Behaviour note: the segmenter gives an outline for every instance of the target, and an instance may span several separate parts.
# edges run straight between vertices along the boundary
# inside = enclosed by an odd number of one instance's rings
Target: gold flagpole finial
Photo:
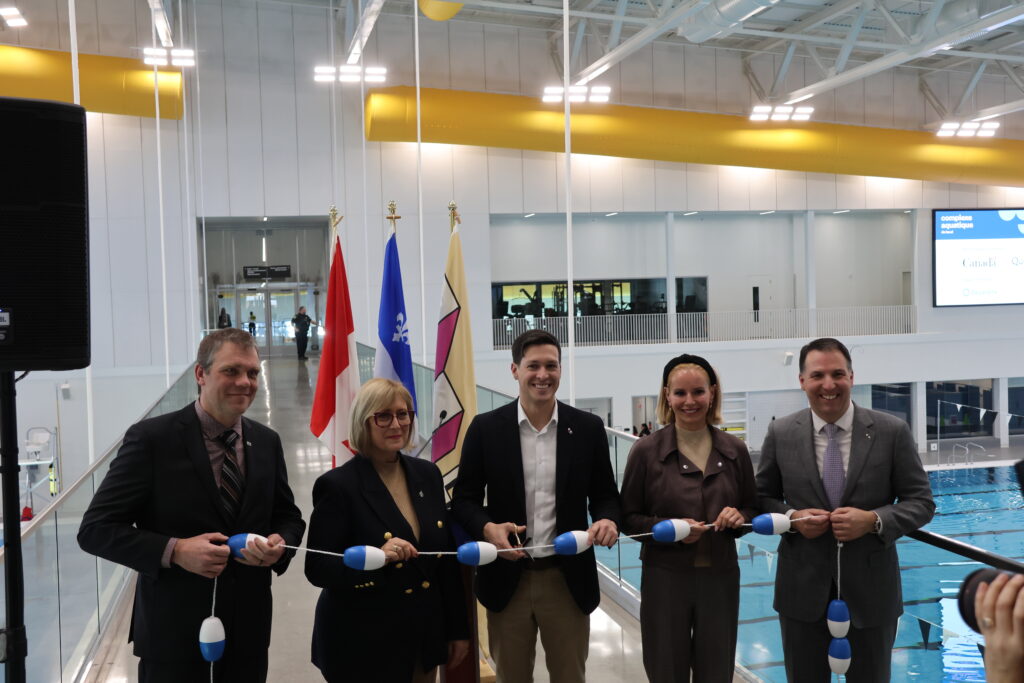
[[[453,199],[448,205],[449,212],[450,218],[450,231],[454,231],[456,225],[461,223],[461,218],[457,210],[457,205]]]
[[[337,234],[337,227],[343,218],[343,215],[340,215],[335,205],[331,205],[329,212],[329,224],[331,232],[331,241],[333,242]]]
[[[387,205],[388,213],[386,220],[390,221],[393,230],[397,233],[397,225],[396,221],[402,218],[401,216],[396,214],[397,206],[395,200],[390,200]]]

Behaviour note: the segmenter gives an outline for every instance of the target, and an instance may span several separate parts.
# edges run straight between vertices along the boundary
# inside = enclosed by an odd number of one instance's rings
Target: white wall
[[[902,303],[902,272],[913,272],[913,215],[900,212],[852,213],[835,215],[827,213],[814,217],[817,308],[861,306],[898,305]]]

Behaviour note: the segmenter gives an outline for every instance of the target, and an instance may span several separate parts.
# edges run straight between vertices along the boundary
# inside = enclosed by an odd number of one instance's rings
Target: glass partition
[[[77,680],[95,644],[110,620],[113,611],[131,573],[127,568],[87,554],[78,547],[77,534],[81,519],[120,445],[119,440],[82,477],[65,489],[49,508],[22,529],[23,558],[25,582],[25,621],[29,646],[26,667],[29,681],[68,682]],[[141,418],[155,417],[180,408],[195,397],[195,382],[189,366],[166,392]],[[6,594],[0,594],[0,614],[6,610]],[[64,443],[65,449],[86,447],[81,444]],[[0,683],[6,679],[4,669],[0,666]],[[0,548],[0,565],[4,557]]]

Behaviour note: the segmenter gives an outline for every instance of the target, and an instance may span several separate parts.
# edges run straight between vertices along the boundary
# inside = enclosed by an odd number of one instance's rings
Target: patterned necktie
[[[234,521],[239,513],[244,487],[244,478],[238,464],[235,448],[235,444],[238,439],[238,434],[233,430],[227,430],[216,438],[225,446],[225,455],[222,466],[220,491],[221,501],[229,519]]]
[[[845,473],[840,449],[837,437],[837,433],[839,429],[837,425],[829,423],[823,427],[828,439],[824,456],[822,472],[822,481],[832,509],[839,507],[845,486]]]

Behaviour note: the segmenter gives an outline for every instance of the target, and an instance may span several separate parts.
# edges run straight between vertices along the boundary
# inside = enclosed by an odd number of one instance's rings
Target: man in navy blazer
[[[230,327],[212,333],[201,342],[194,371],[200,390],[199,399],[178,411],[140,422],[127,430],[121,447],[82,520],[77,540],[85,551],[139,571],[130,637],[139,662],[139,680],[145,683],[189,683],[210,680],[209,665],[202,660],[197,642],[201,623],[211,612],[215,576],[217,580],[216,612],[226,630],[226,650],[215,670],[217,683],[266,681],[271,624],[271,571],[283,574],[293,553],[282,546],[300,544],[305,526],[288,484],[281,440],[275,431],[241,416],[255,397],[260,371],[259,357],[251,334]],[[240,558],[229,562],[228,536],[244,532],[267,536],[267,542],[258,541]]]
[[[880,683],[890,680],[890,665],[898,618],[903,612],[899,563],[895,545],[897,538],[930,522],[935,508],[928,478],[921,464],[909,427],[901,419],[852,404],[853,371],[849,351],[838,340],[826,338],[812,341],[801,349],[799,380],[811,407],[772,422],[763,444],[757,476],[759,502],[764,511],[788,514],[793,522],[793,533],[783,534],[779,544],[774,607],[779,614],[787,676],[790,683],[824,683],[832,679],[826,655],[831,638],[825,619],[828,604],[838,591],[852,614],[848,637],[853,655],[846,680],[852,683]],[[837,566],[837,545],[841,543],[841,566]]]
[[[476,417],[467,430],[452,500],[453,513],[472,537],[504,549],[499,560],[477,569],[476,593],[488,613],[488,635],[498,683],[532,682],[537,634],[539,629],[551,681],[562,683],[583,683],[589,644],[589,614],[600,604],[600,593],[593,548],[572,556],[557,556],[550,548],[524,551],[514,547],[550,545],[556,535],[573,530],[587,530],[590,541],[610,548],[617,541],[620,505],[602,419],[555,400],[560,378],[560,346],[556,338],[544,331],[532,330],[520,335],[512,345],[512,373],[521,388],[518,400]]]

